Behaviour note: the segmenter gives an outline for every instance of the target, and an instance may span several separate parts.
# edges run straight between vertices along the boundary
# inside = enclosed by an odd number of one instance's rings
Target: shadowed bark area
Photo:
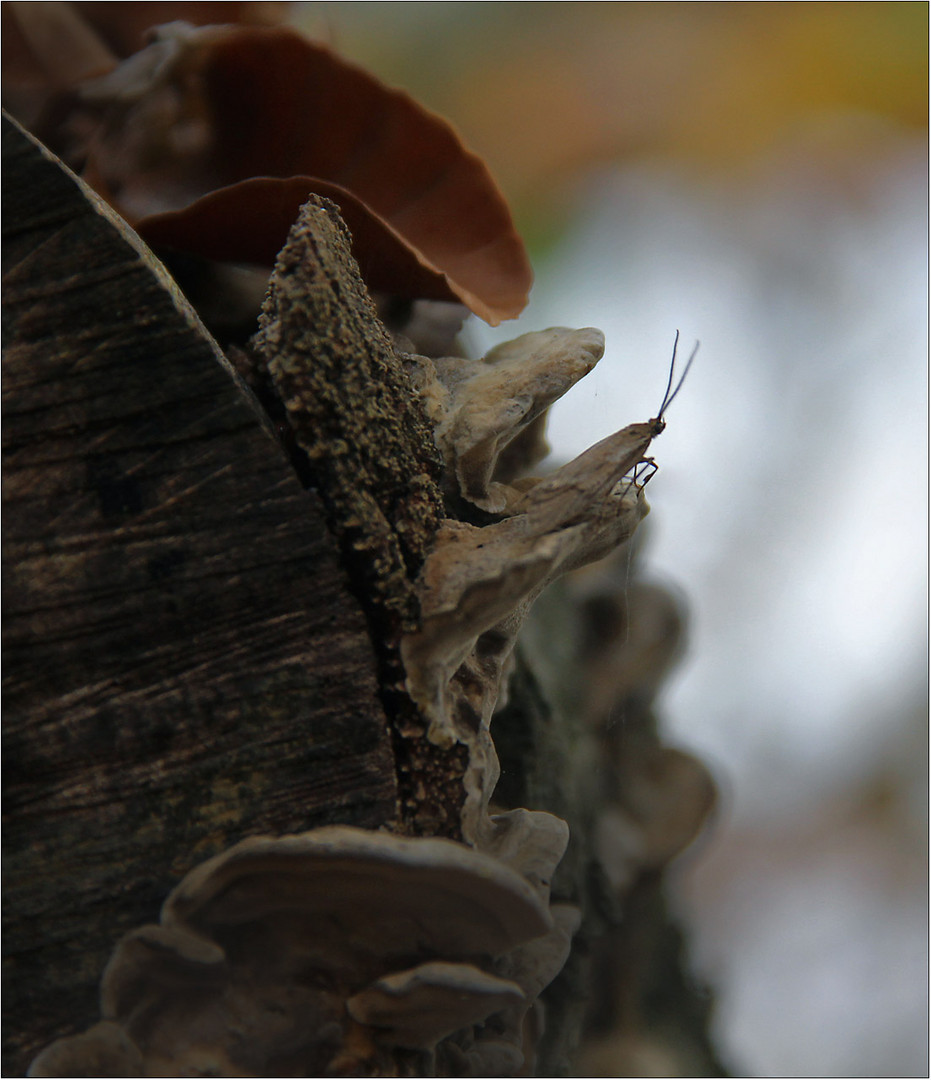
[[[103,205],[16,126],[4,120],[4,545],[4,979],[7,987],[4,1074],[21,1074],[42,1045],[95,1021],[101,967],[122,932],[154,918],[166,893],[191,866],[249,834],[290,832],[334,822],[376,827],[396,818],[396,770],[365,619],[347,584],[317,496],[302,487],[257,404],[155,260]]]

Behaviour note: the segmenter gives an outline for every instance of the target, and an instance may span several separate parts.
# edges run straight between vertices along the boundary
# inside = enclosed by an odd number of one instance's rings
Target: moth
[[[634,475],[631,480],[641,488],[659,469],[647,452],[653,439],[666,428],[665,413],[679,392],[698,351],[699,343],[695,345],[679,380],[674,384],[679,333],[677,330],[666,389],[657,415],[646,422],[631,424],[597,443],[572,461],[528,490],[523,510],[542,521],[559,515],[565,522],[586,511],[594,501],[603,499],[616,489],[622,478],[636,472],[642,464],[650,471],[643,481]]]
[[[646,451],[653,439],[664,431],[666,426],[665,413],[681,389],[699,349],[699,341],[695,344],[678,381],[673,388],[679,339],[679,332],[677,329],[675,337],[667,384],[661,404],[656,416],[644,423],[630,425],[621,431],[617,436],[626,436],[631,444],[630,449],[634,484],[638,481],[637,472],[640,465],[645,465],[651,470],[638,486],[643,487],[658,472],[658,467],[652,457],[646,457]]]

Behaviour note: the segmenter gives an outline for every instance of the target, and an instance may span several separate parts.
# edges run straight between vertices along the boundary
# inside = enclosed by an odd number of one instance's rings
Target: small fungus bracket
[[[604,352],[604,334],[593,328],[575,330],[559,327],[526,334],[498,346],[479,359],[410,357],[411,364],[419,370],[415,380],[435,430],[435,440],[445,462],[448,477],[462,498],[489,513],[507,513],[516,494],[507,482],[538,463],[549,450],[542,436],[542,422],[547,408],[593,368]]]

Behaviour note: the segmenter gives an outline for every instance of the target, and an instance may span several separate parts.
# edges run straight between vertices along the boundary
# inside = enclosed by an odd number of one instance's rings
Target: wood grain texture
[[[85,187],[12,123],[4,119],[3,595],[6,1075],[23,1072],[33,1054],[50,1040],[95,1022],[99,972],[119,934],[157,916],[159,904],[178,877],[202,859],[247,835],[343,822],[374,827],[393,819],[398,811],[395,766],[364,617],[348,589],[319,501],[301,486],[257,405],[154,259]]]

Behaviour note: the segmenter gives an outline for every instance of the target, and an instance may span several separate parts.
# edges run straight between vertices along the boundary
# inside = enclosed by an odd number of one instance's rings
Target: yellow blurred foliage
[[[928,5],[922,2],[882,3],[556,3],[328,5],[336,46],[449,117],[490,165],[513,198],[531,197],[591,165],[634,155],[676,156],[712,169],[739,170],[809,123],[833,114],[867,114],[918,130],[927,127]]]

